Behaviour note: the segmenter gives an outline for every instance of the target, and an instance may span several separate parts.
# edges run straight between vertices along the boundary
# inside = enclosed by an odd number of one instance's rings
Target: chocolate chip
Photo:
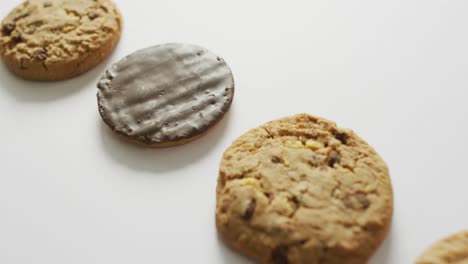
[[[352,209],[366,209],[370,206],[370,202],[367,198],[365,194],[361,192],[359,192],[354,194],[348,195],[342,199],[343,203],[347,208]],[[353,202],[354,200],[354,204]]]
[[[285,246],[278,246],[273,250],[271,255],[272,261],[272,263],[277,264],[287,264],[289,263],[287,255],[288,251],[288,248]]]
[[[43,7],[46,8],[47,8],[52,6],[52,3],[50,2],[44,2]]]
[[[381,227],[378,223],[374,222],[370,222],[368,223],[364,226],[362,227],[363,231],[364,231],[372,233],[378,232],[377,229],[378,231]]]
[[[295,205],[295,208],[299,208],[300,204],[300,202],[297,196],[291,196],[293,197],[289,200]]]
[[[18,43],[22,41],[22,37],[20,33],[18,31],[14,31],[11,35],[11,39],[14,43]]]
[[[248,208],[246,210],[242,216],[243,219],[247,221],[249,221],[252,217],[255,211],[256,205],[256,201],[254,198],[249,204]]]
[[[226,182],[226,178],[225,173],[221,172],[220,172],[218,180],[218,182],[222,189],[224,187]]]
[[[334,150],[332,150],[329,155],[327,159],[327,162],[328,166],[333,167],[335,166],[333,165],[340,162],[340,157],[338,153]]]
[[[47,56],[46,50],[42,48],[41,49],[35,50],[32,55],[32,58],[36,60],[40,60],[41,61],[46,60]]]
[[[2,25],[2,33],[7,36],[11,34],[16,27],[17,26],[13,23],[6,23]]]
[[[349,136],[348,135],[348,134],[344,132],[340,132],[336,130],[334,131],[333,132],[334,137],[344,144],[346,144]]]
[[[99,16],[96,12],[90,11],[92,12],[88,12],[88,14],[87,14],[91,21],[92,20],[93,20]]]
[[[344,204],[346,208],[352,209],[353,207],[352,201],[351,200],[349,196],[347,196],[342,199],[343,203]]]
[[[367,209],[370,205],[370,204],[369,200],[368,200],[366,195],[363,193],[357,193],[356,195],[356,199],[358,200],[361,205],[363,209]]]
[[[277,163],[282,163],[283,161],[283,159],[282,158],[277,156],[273,156],[271,160],[271,162],[276,164]]]

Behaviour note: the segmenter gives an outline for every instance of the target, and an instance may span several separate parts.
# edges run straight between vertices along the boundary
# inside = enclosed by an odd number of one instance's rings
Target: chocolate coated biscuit
[[[126,57],[112,66],[100,80],[98,84],[98,101],[99,111],[104,121],[116,132],[134,141],[153,147],[163,147],[181,144],[191,141],[201,136],[220,120],[229,109],[234,95],[234,82],[232,73],[224,60],[205,49],[195,45],[171,43],[140,50]]]
[[[235,249],[261,263],[286,264],[365,264],[385,238],[390,226],[393,209],[393,197],[391,184],[386,164],[372,148],[351,130],[339,128],[333,122],[305,114],[302,114],[273,121],[251,130],[239,138],[225,151],[220,166],[217,189],[216,223],[219,234],[224,241]]]

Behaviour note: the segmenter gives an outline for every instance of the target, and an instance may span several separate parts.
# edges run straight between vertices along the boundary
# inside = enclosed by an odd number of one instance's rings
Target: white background
[[[468,2],[464,0],[318,1],[202,0],[192,1],[170,0],[119,0],[118,4],[124,17],[124,30],[120,44],[110,58],[90,72],[72,80],[54,83],[35,83],[17,79],[0,64],[0,264],[165,263],[251,263],[225,247],[217,238],[214,221],[215,189],[218,166],[223,150],[237,137],[249,129],[272,119],[303,112],[325,117],[354,130],[375,147],[390,167],[395,197],[394,221],[390,235],[370,264],[410,264],[431,243],[451,233],[468,228],[468,175],[467,171],[468,127]],[[233,70],[236,82],[236,94],[231,110],[217,127],[200,140],[184,146],[168,149],[147,149],[130,144],[113,135],[101,120],[97,110],[95,85],[99,77],[113,62],[138,49],[163,42],[187,42],[202,45],[224,58]],[[20,0],[0,0],[0,16],[5,16]]]

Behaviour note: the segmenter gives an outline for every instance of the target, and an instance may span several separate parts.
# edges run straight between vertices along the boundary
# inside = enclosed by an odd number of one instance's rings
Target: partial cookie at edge
[[[433,245],[425,252],[422,254],[416,262],[416,264],[468,264],[468,230],[465,230],[458,233],[452,235],[437,242]]]

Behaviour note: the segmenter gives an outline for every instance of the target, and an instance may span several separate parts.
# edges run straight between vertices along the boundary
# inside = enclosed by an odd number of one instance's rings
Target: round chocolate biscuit
[[[386,164],[373,148],[351,130],[338,127],[334,122],[306,114],[302,114],[272,121],[251,130],[240,137],[225,151],[220,166],[217,189],[216,223],[218,232],[223,240],[234,249],[254,259],[259,263],[272,264],[300,264],[304,263],[319,264],[365,264],[388,234],[393,210],[393,198],[391,182]]]
[[[203,135],[220,120],[229,109],[234,95],[234,81],[232,73],[225,61],[206,49],[196,45],[173,43],[150,47],[134,52],[112,66],[98,82],[98,102],[99,112],[104,121],[113,131],[124,136],[133,141],[154,147],[165,147],[187,143]]]

